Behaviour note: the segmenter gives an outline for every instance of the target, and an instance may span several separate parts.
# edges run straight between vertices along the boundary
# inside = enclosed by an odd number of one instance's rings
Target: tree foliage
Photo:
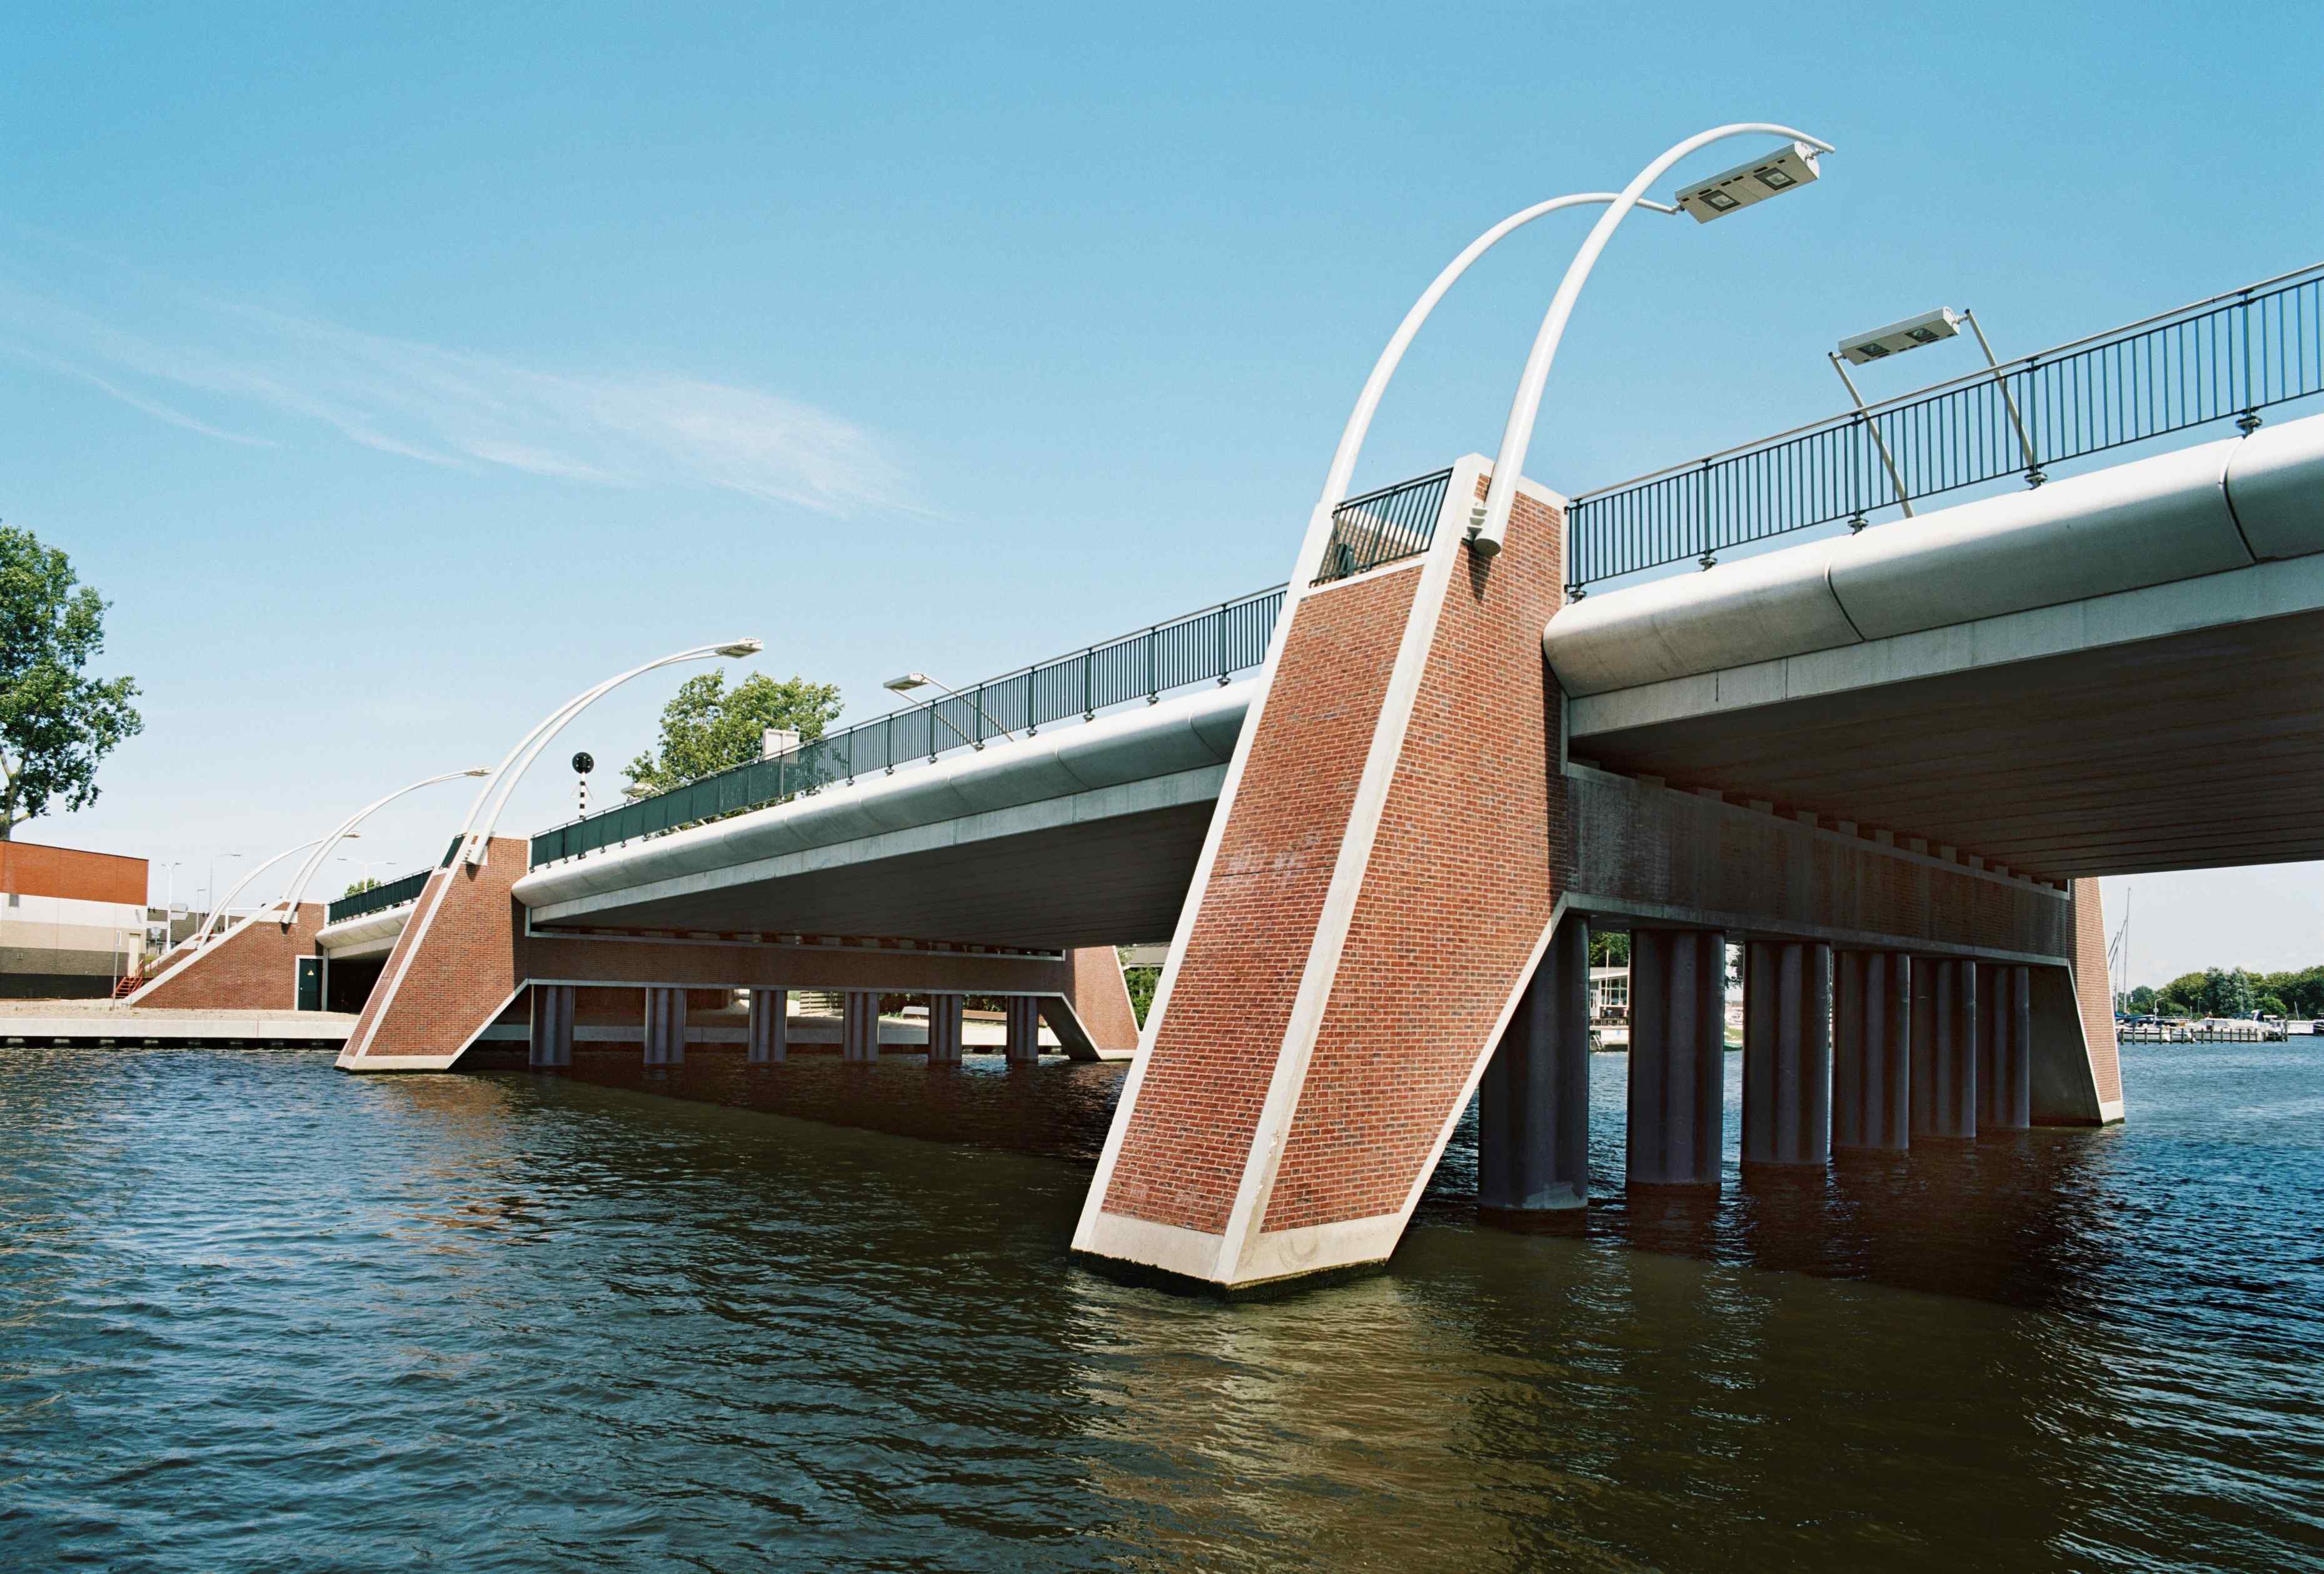
[[[376,888],[381,883],[376,877],[364,876],[349,884],[342,893],[342,900]]]
[[[756,673],[728,690],[723,667],[688,679],[663,709],[659,751],[640,754],[623,771],[630,786],[649,792],[661,792],[761,757],[766,728],[797,730],[804,743],[819,738],[842,708],[838,688],[794,677],[781,681]]]
[[[142,730],[143,719],[130,702],[138,688],[128,676],[107,680],[88,676],[84,670],[103,647],[105,603],[93,588],[80,586],[66,554],[20,529],[0,525],[0,840],[8,839],[14,827],[57,806],[78,810],[97,800],[97,767],[120,743]]]
[[[1590,965],[1594,968],[1606,967],[1626,967],[1629,964],[1630,937],[1626,931],[1592,930],[1591,936],[1591,953]]]

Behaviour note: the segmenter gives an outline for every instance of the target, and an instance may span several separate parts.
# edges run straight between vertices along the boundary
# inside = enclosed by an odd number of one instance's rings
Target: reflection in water
[[[0,1051],[0,1563],[204,1570],[224,1567],[1165,1569],[2291,1568],[2324,1566],[2324,1063],[2273,1047],[2128,1051],[2132,1126],[1961,1145],[1801,1180],[1729,1182],[1717,1203],[1628,1205],[1619,1191],[1623,1060],[1593,1063],[1595,1209],[1582,1238],[1510,1236],[1473,1223],[1473,1131],[1465,1124],[1389,1273],[1276,1301],[1231,1306],[1123,1284],[1073,1264],[1064,1251],[1120,1075],[1116,1067],[849,1067],[825,1057],[760,1070],[709,1058],[659,1077],[607,1060],[565,1077],[343,1078],[301,1052]]]

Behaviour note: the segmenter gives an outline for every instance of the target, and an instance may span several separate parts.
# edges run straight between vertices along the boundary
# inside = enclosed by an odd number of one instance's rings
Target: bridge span
[[[1041,1024],[1069,1054],[1136,1054],[1074,1242],[1083,1255],[1229,1289],[1384,1260],[1473,1095],[1480,1108],[1480,1201],[1491,1218],[1571,1221],[1587,1206],[1588,962],[1593,930],[1628,933],[1633,969],[1627,1185],[1700,1190],[1719,1185],[1729,946],[1742,949],[1746,1169],[1814,1172],[1842,1149],[1871,1153],[2124,1117],[2097,875],[2324,855],[2324,417],[2267,424],[2259,411],[2324,390],[2324,340],[2288,372],[2247,360],[2230,398],[2181,408],[2150,389],[2094,425],[2044,415],[2062,366],[2211,319],[2176,317],[1578,500],[1520,478],[1497,555],[1469,547],[1492,479],[1483,457],[1317,512],[1286,584],[537,835],[337,903],[246,923],[154,989],[156,1005],[244,1005],[319,957],[361,995],[339,1065],[351,1071],[449,1069],[512,1040],[544,1071],[613,1043],[656,1064],[724,1044],[759,1064],[788,1053],[787,990],[844,995],[843,1053],[876,1056],[881,995],[926,996],[932,1064],[958,1058],[964,996],[1002,998],[1012,1060],[1038,1056]],[[1168,960],[1143,1030],[1132,1020],[1111,947],[1169,935]],[[2234,418],[2239,435],[2122,464],[2111,448]],[[2034,486],[1875,524],[1920,497],[2010,484],[2021,457]],[[747,998],[738,1029],[688,1035],[688,1014],[725,1011]],[[2208,312],[2265,312],[2321,274]],[[1692,558],[1707,571],[1642,578]],[[1954,434],[1918,453],[1914,431]]]

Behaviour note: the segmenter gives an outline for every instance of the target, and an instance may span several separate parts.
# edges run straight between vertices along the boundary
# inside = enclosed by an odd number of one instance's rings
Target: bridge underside
[[[1957,847],[2012,868],[2058,878],[2324,858],[2324,634],[2322,610],[1996,665],[1729,708],[1669,700],[1667,719],[1609,726],[1651,708],[1614,696],[1574,704],[1572,751],[1612,771],[1697,785]],[[1878,654],[1857,662],[1877,671]]]
[[[1212,813],[1213,801],[1204,799],[1164,808],[912,851],[868,852],[859,860],[833,853],[825,867],[755,876],[731,871],[630,891],[534,909],[535,921],[566,930],[825,933],[1052,949],[1124,943],[1168,935],[1174,930]]]

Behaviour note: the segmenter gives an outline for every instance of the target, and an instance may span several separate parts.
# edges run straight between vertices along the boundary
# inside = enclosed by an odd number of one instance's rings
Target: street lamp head
[[[907,692],[932,683],[933,680],[925,672],[912,671],[887,681],[882,687],[893,691]]]
[[[757,654],[764,648],[762,640],[753,637],[734,642],[716,647],[716,653],[731,658],[741,659]]]
[[[1949,308],[1941,308],[1840,341],[1835,352],[1853,365],[1862,365],[1957,336],[1963,316]]]
[[[469,778],[480,778],[486,777],[492,774],[492,771],[489,767],[468,768],[460,773],[464,776]]]
[[[1681,190],[1673,200],[1699,222],[1706,222],[1819,180],[1818,149],[1807,143],[1794,140],[1779,153],[1735,167]]]

